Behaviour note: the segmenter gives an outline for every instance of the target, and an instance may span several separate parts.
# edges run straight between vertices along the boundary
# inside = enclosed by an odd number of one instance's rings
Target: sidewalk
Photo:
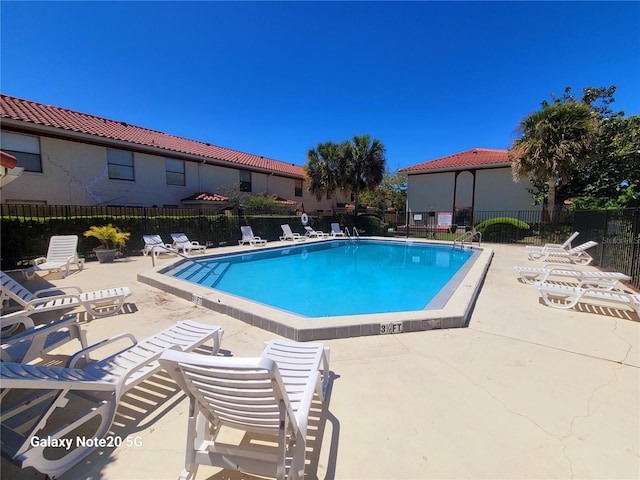
[[[634,313],[602,308],[599,313],[576,310],[563,311],[543,306],[534,287],[519,282],[512,266],[529,264],[522,246],[494,245],[495,254],[468,328],[330,340],[323,342],[330,347],[333,377],[327,411],[317,441],[311,444],[309,478],[358,480],[379,479],[499,479],[542,478],[579,479],[640,479],[640,321]],[[132,257],[109,264],[87,263],[83,271],[62,279],[56,273],[26,284],[33,290],[51,285],[78,285],[85,289],[127,285],[133,293],[123,314],[85,323],[90,344],[126,330],[141,340],[182,319],[194,319],[222,326],[225,332],[221,347],[236,356],[256,356],[272,334],[137,282],[136,274],[152,267],[149,257]],[[123,406],[113,432],[131,440],[132,446],[98,450],[63,476],[61,480],[94,478],[113,480],[176,479],[183,467],[187,404],[182,393],[167,387],[164,397]],[[3,478],[45,478],[32,470],[21,471],[2,458]],[[252,478],[201,466],[197,479]],[[74,344],[59,349],[60,354],[73,353]],[[168,263],[174,260],[168,256],[158,261]]]

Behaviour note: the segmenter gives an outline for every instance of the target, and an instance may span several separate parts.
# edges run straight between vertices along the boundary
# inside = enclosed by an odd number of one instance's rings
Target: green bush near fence
[[[525,236],[525,234],[529,231],[530,227],[527,223],[518,219],[509,217],[494,217],[478,223],[475,227],[475,229],[482,234],[482,240],[489,241],[502,241],[506,238],[513,240],[517,240]]]
[[[54,235],[79,235],[78,249],[79,255],[90,261],[94,258],[93,250],[99,243],[96,239],[83,237],[83,232],[88,230],[93,225],[112,224],[122,231],[130,233],[130,239],[121,252],[126,256],[139,255],[144,247],[143,234],[159,234],[166,243],[171,242],[170,233],[185,233],[190,240],[195,240],[212,248],[228,245],[236,245],[240,237],[240,225],[248,225],[252,227],[254,234],[270,241],[277,241],[282,234],[281,224],[289,224],[294,232],[305,234],[300,218],[295,215],[245,212],[231,214],[223,213],[193,216],[163,215],[142,217],[138,215],[94,215],[88,216],[20,218],[13,216],[1,217],[0,226],[2,233],[1,254],[3,270],[26,266],[32,259],[46,254],[50,237]],[[352,227],[352,223],[347,223],[338,217],[310,217],[311,223],[318,230],[329,231],[330,222],[338,222],[343,226]],[[379,219],[367,218],[358,218],[358,229],[372,236],[381,229]]]
[[[569,225],[543,223],[539,225],[539,237],[543,243],[547,243],[562,244],[573,232],[573,226]]]

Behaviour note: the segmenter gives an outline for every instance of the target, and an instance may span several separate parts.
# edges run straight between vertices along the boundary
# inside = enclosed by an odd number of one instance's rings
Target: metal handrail
[[[459,241],[461,247],[463,249],[465,242],[472,244],[475,236],[478,236],[478,245],[480,245],[481,239],[481,233],[474,230],[463,233],[461,236],[460,236],[455,239],[453,243],[454,249]]]
[[[350,243],[355,242],[360,238],[359,234],[356,227],[354,226],[352,231],[353,235],[351,233],[348,228],[349,227],[345,227],[345,236],[348,237]]]
[[[179,252],[176,250],[169,248],[164,245],[157,245],[152,248],[150,254],[152,261],[152,266],[155,267],[156,249],[163,250],[165,250],[170,253],[173,253],[186,259],[192,260],[189,257],[184,254]]]

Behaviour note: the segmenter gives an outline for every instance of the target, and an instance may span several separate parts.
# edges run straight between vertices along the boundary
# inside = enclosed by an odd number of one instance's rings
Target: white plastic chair
[[[280,236],[280,240],[286,241],[284,240],[299,241],[305,241],[306,237],[302,236],[298,233],[296,233],[292,232],[291,228],[288,224],[287,224],[280,225],[284,235]]]
[[[540,261],[546,261],[549,259],[557,259],[559,258],[568,260],[576,264],[587,265],[594,259],[585,251],[597,245],[597,242],[593,241],[589,241],[568,250],[560,248],[542,248],[539,250],[530,250],[527,252],[531,260]]]
[[[76,315],[70,315],[49,324],[35,326],[32,319],[22,311],[1,317],[0,322],[3,329],[18,324],[24,325],[25,330],[18,334],[2,339],[0,357],[2,361],[28,363],[35,359],[39,358],[58,347],[74,339],[78,340],[83,348],[87,347],[86,333],[79,326]]]
[[[207,250],[205,245],[201,245],[196,241],[190,241],[187,236],[183,233],[172,233],[171,236],[173,241],[172,248],[178,251],[182,251],[185,255],[189,255],[193,251],[203,253]]]
[[[84,259],[79,258],[77,253],[78,235],[59,235],[50,237],[47,255],[44,257],[35,258],[33,266],[22,271],[26,279],[32,279],[37,272],[47,271],[52,272],[63,271],[63,277],[66,277],[70,272],[71,263],[75,262],[79,272],[84,268]]]
[[[524,248],[528,251],[538,251],[542,249],[547,249],[556,248],[561,249],[568,250],[572,248],[571,244],[574,239],[579,235],[579,232],[575,232],[565,240],[562,244],[558,244],[548,243],[542,246],[534,246],[528,245]]]
[[[343,236],[345,235],[343,231],[340,228],[339,224],[337,223],[332,223],[331,226],[331,230],[330,234],[334,237],[339,236]]]
[[[309,226],[305,226],[306,235],[307,237],[316,238],[323,238],[329,236],[329,235],[321,231],[315,230],[311,227]]]
[[[74,286],[55,287],[32,292],[20,284],[4,272],[0,271],[1,290],[3,295],[14,300],[28,313],[36,313],[81,307],[95,317],[102,317],[116,314],[121,311],[125,303],[126,298],[132,294],[128,287],[118,287],[84,292],[80,287]]]
[[[154,258],[157,258],[160,254],[165,253],[170,253],[174,254],[178,252],[171,244],[165,243],[159,235],[143,235],[143,239],[145,243],[144,249],[142,251],[143,255],[146,256],[150,253],[154,254]]]
[[[248,242],[250,246],[266,245],[267,241],[258,236],[254,236],[251,226],[241,226],[242,237],[239,241],[239,245],[243,245]]]
[[[194,478],[199,464],[216,466],[253,474],[278,478],[304,478],[307,426],[312,400],[317,398],[323,401],[328,377],[329,351],[320,343],[302,343],[278,340],[269,343],[259,358],[209,357],[166,350],[160,358],[161,364],[187,394],[190,400],[185,467],[180,478]],[[275,446],[224,443],[217,438],[222,428],[229,428],[250,434],[271,435]]]
[[[58,477],[92,452],[96,445],[82,445],[75,442],[74,431],[80,431],[90,439],[101,439],[107,435],[114,420],[120,399],[130,390],[155,374],[162,368],[158,360],[164,349],[175,349],[185,352],[192,351],[212,339],[212,354],[217,354],[223,331],[218,327],[187,320],[179,322],[173,326],[141,342],[137,342],[132,335],[123,334],[82,350],[71,358],[68,367],[53,367],[20,363],[0,362],[0,379],[2,386],[2,454],[23,468],[32,467],[50,477]],[[102,360],[92,363],[82,368],[77,368],[78,364],[89,359],[88,355],[105,346],[121,340],[129,340],[133,345]],[[65,437],[74,440],[69,449],[57,448],[55,456],[51,457],[46,454],[46,445],[31,442],[36,437],[59,441]],[[9,399],[13,390],[23,391],[28,395],[12,403]],[[66,409],[74,407],[73,415],[68,415]]]
[[[611,303],[623,305],[632,308],[640,317],[640,295],[626,291],[621,287],[608,282],[603,283],[591,280],[581,282],[576,286],[571,286],[541,282],[537,282],[534,284],[546,305],[551,307],[563,309],[569,309],[574,307],[580,302],[589,301],[599,303]],[[554,297],[563,300],[562,303],[553,300]]]
[[[546,282],[551,277],[560,277],[573,279],[578,281],[591,280],[607,281],[614,282],[631,279],[631,277],[623,273],[617,272],[589,271],[582,271],[575,268],[568,264],[562,265],[550,265],[547,267],[514,266],[514,271],[519,274],[523,281],[528,284],[533,284],[536,282]]]

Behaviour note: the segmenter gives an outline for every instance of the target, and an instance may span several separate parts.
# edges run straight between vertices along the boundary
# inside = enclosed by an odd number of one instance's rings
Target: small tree
[[[527,177],[533,181],[546,182],[548,187],[547,198],[547,211],[550,219],[555,221],[556,203],[556,190],[559,184],[566,182],[576,167],[585,164],[591,151],[590,147],[596,133],[597,125],[597,116],[592,113],[588,105],[571,101],[564,103],[552,103],[544,102],[541,110],[531,114],[521,121],[519,125],[520,137],[512,143],[509,154],[512,161],[512,169],[514,180],[518,181],[521,177]]]
[[[379,210],[385,210],[388,208],[392,208],[396,210],[402,210],[406,207],[407,191],[407,177],[403,175],[393,174],[387,169],[384,174],[382,181],[376,188],[362,192],[360,198],[362,203],[376,207]]]
[[[342,165],[343,159],[343,144],[337,144],[330,142],[319,143],[316,148],[309,149],[307,153],[307,162],[304,168],[308,183],[310,192],[319,202],[323,197],[330,198],[334,198],[335,193],[343,183],[341,177],[344,169]]]
[[[342,179],[343,187],[353,192],[355,207],[355,215],[357,216],[359,205],[359,196],[361,191],[374,189],[381,183],[385,170],[386,160],[385,155],[385,148],[381,141],[377,139],[372,139],[369,134],[360,136],[354,136],[352,140],[344,146],[344,164],[345,170]]]

